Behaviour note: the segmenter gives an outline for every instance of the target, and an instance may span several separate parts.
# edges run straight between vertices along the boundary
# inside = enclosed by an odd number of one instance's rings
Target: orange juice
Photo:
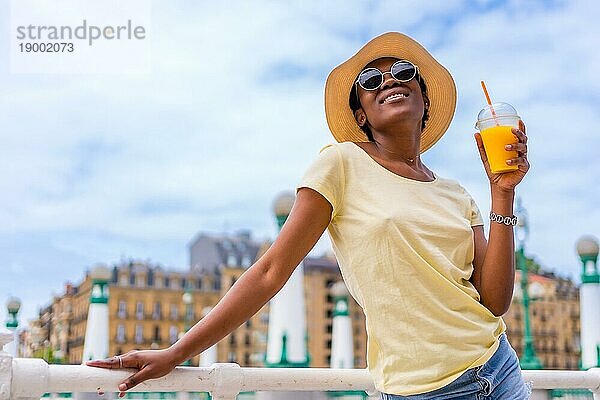
[[[484,129],[480,132],[483,143],[490,167],[492,173],[503,173],[517,170],[519,166],[513,165],[508,165],[505,161],[519,157],[516,150],[507,151],[504,145],[518,143],[517,137],[511,132],[512,126],[500,126],[494,126]]]

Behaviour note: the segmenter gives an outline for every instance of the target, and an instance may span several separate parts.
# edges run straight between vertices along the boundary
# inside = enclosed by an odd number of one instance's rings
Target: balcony
[[[120,336],[116,335],[118,336],[114,336],[113,341],[118,344],[122,344],[127,343],[127,335]]]
[[[84,342],[84,338],[85,337],[81,336],[67,342],[69,347],[74,347],[83,346]]]
[[[87,321],[87,311],[86,313],[77,315],[73,317],[72,322],[72,324],[76,324],[81,322],[83,321]]]

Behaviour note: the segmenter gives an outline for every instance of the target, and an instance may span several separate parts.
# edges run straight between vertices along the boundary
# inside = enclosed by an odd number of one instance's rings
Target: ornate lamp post
[[[95,359],[108,357],[109,345],[109,311],[108,307],[109,297],[109,282],[112,275],[110,270],[106,266],[98,265],[91,270],[89,274],[91,285],[88,313],[82,357],[82,362]]]
[[[600,366],[600,315],[598,312],[598,306],[600,303],[600,276],[598,270],[597,261],[599,250],[598,240],[592,236],[587,235],[580,238],[577,243],[577,251],[583,266],[581,278],[580,298],[581,350],[581,365],[583,369],[586,369]]]
[[[200,354],[199,366],[204,367],[209,367],[213,365],[211,364],[217,363],[217,344],[215,344]],[[205,307],[202,311],[202,317],[204,318],[212,309],[212,307]]]
[[[522,296],[524,321],[524,351],[520,361],[521,369],[542,369],[542,364],[536,355],[533,343],[533,337],[531,333],[529,314],[529,304],[531,300],[528,291],[528,274],[526,262],[526,258],[524,253],[525,243],[529,235],[529,231],[527,211],[522,206],[520,198],[517,198],[517,207],[515,213],[518,217],[518,221],[516,229],[516,234],[518,243],[517,258],[517,267],[520,269],[521,275],[520,283]]]
[[[185,287],[187,288],[182,296],[182,300],[185,305],[184,328],[184,332],[187,332],[191,327],[193,316],[192,314],[193,312],[192,308],[193,298],[191,293],[189,287]],[[188,359],[181,364],[187,366],[191,365],[191,361],[192,360]]]
[[[10,354],[15,358],[17,357],[18,349],[18,341],[17,332],[18,322],[17,315],[20,309],[21,305],[21,301],[15,297],[10,297],[6,304],[9,318],[6,323],[6,328],[13,333],[13,341],[8,345],[6,350]]]
[[[265,366],[271,368],[305,368],[310,366],[310,359],[308,347],[304,283],[304,271],[303,262],[299,263],[284,286],[270,302],[267,347]],[[295,200],[294,192],[282,192],[275,200],[273,207],[279,230],[281,230],[291,211]],[[281,392],[282,398],[292,399],[296,397],[292,392]]]

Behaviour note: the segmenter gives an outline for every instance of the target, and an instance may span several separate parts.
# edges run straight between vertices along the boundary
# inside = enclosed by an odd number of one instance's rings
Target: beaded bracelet
[[[509,226],[515,226],[517,223],[517,216],[503,216],[499,214],[497,214],[492,211],[490,213],[490,220],[499,223]]]

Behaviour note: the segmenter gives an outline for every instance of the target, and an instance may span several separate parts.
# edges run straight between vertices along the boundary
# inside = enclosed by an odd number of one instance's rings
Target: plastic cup
[[[508,144],[512,144],[518,141],[517,137],[511,132],[511,128],[519,128],[519,117],[514,107],[507,103],[493,103],[492,106],[488,105],[481,110],[478,115],[477,122],[475,126],[480,132],[484,147],[492,173],[503,173],[517,170],[519,166],[506,164],[507,160],[518,157],[517,151],[513,150],[509,151],[504,148]]]

